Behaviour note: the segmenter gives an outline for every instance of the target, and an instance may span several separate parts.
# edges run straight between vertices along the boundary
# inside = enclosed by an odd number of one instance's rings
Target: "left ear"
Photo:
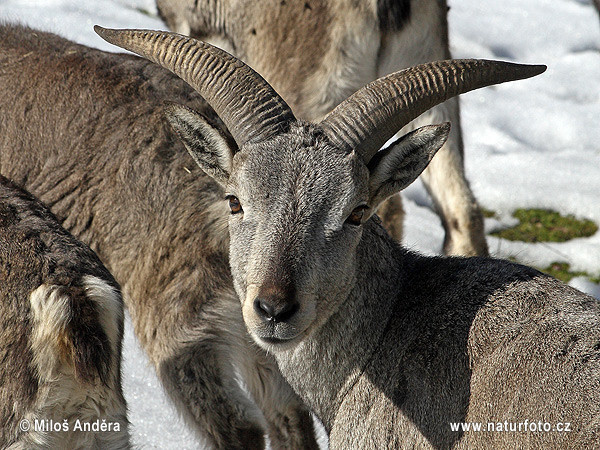
[[[435,154],[446,141],[450,130],[450,123],[435,125],[421,127],[402,137],[397,141],[385,149],[377,152],[368,165],[370,173],[369,186],[369,202],[371,207],[374,211],[380,203],[388,197],[402,190],[412,183],[422,172],[427,166]]]

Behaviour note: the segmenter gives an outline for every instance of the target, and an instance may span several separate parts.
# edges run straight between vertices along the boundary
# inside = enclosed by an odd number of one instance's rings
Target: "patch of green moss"
[[[575,238],[591,236],[597,232],[598,227],[593,221],[587,220],[580,220],[571,215],[565,216],[561,216],[558,212],[549,210],[539,209],[518,209],[512,215],[520,221],[517,226],[507,229],[492,233],[492,235],[512,241],[537,242],[564,242]]]
[[[491,218],[496,217],[496,212],[492,210],[487,209],[482,207],[480,209],[483,216],[483,217],[487,218]]]
[[[590,278],[594,283],[594,281],[588,273],[580,271],[571,271],[569,263],[561,262],[552,262],[548,267],[540,269],[539,270],[548,274],[566,283],[572,279],[576,277],[582,276]]]
[[[147,16],[153,17],[155,16],[152,12],[145,8],[141,7],[136,7],[135,9],[139,12]]]

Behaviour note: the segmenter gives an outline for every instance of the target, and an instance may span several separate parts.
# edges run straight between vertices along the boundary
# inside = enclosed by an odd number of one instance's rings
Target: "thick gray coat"
[[[235,155],[226,189],[240,200],[243,210],[230,216],[232,272],[247,326],[255,341],[274,355],[284,377],[322,421],[330,436],[330,448],[594,448],[600,444],[600,301],[531,268],[496,259],[425,257],[404,249],[387,234],[375,215],[359,224],[348,223],[349,212],[366,197],[368,205],[376,205],[378,199],[365,193],[365,183],[377,183],[380,166],[392,165],[386,154],[368,164],[369,173],[355,156],[333,148],[320,128],[292,123],[290,130],[261,145],[246,145]],[[526,421],[557,426],[568,422],[571,432],[453,432],[451,423],[522,423]],[[414,178],[421,169],[415,162],[416,156],[409,153],[404,164],[394,172],[397,180]]]
[[[345,101],[319,123],[298,121],[271,87],[237,60],[202,43],[178,35],[144,30],[96,30],[108,41],[147,56],[189,80],[220,112],[238,142],[239,150],[226,144],[202,117],[181,106],[171,106],[166,115],[199,165],[224,187],[229,203],[230,261],[234,285],[241,302],[244,321],[256,343],[273,354],[285,379],[325,424],[332,448],[521,448],[525,447],[590,448],[600,445],[600,302],[531,268],[495,259],[425,257],[405,250],[386,233],[373,211],[388,197],[413,182],[448,137],[449,124],[421,127],[383,151],[376,151],[403,124],[448,95],[479,85],[471,81],[487,79],[487,84],[540,74],[544,66],[516,66],[500,62],[456,61],[427,64],[380,79]],[[503,423],[566,426],[565,432],[511,431],[456,432],[451,428],[462,423]],[[208,138],[221,142],[216,153],[204,145]],[[225,85],[230,102],[222,102]]]
[[[600,302],[532,269],[499,260],[426,258],[401,249],[387,237],[376,223],[366,229],[359,250],[357,280],[353,291],[327,323],[295,349],[275,354],[283,374],[323,422],[330,435],[331,448],[516,448],[594,448],[600,444]],[[491,431],[505,420],[525,430],[526,421],[551,425],[553,431]],[[451,424],[462,422],[482,423],[483,432],[452,431]],[[368,270],[368,266],[386,267],[385,278]],[[554,427],[569,423],[570,432],[557,432]]]

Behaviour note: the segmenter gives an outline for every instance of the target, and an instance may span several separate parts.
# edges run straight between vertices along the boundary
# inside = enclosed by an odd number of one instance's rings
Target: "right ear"
[[[165,115],[172,128],[181,139],[190,154],[199,167],[221,185],[225,186],[230,176],[233,162],[233,158],[235,150],[219,129],[210,124],[198,113],[182,105],[176,104],[168,104],[165,108]]]

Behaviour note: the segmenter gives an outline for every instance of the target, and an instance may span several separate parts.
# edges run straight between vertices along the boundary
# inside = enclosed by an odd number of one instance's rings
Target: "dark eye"
[[[229,205],[232,214],[236,214],[242,212],[243,212],[241,204],[238,198],[232,195],[230,195],[225,198],[229,200]]]
[[[364,215],[365,211],[369,208],[365,205],[362,205],[355,208],[350,215],[346,220],[347,223],[356,226],[361,225]]]

